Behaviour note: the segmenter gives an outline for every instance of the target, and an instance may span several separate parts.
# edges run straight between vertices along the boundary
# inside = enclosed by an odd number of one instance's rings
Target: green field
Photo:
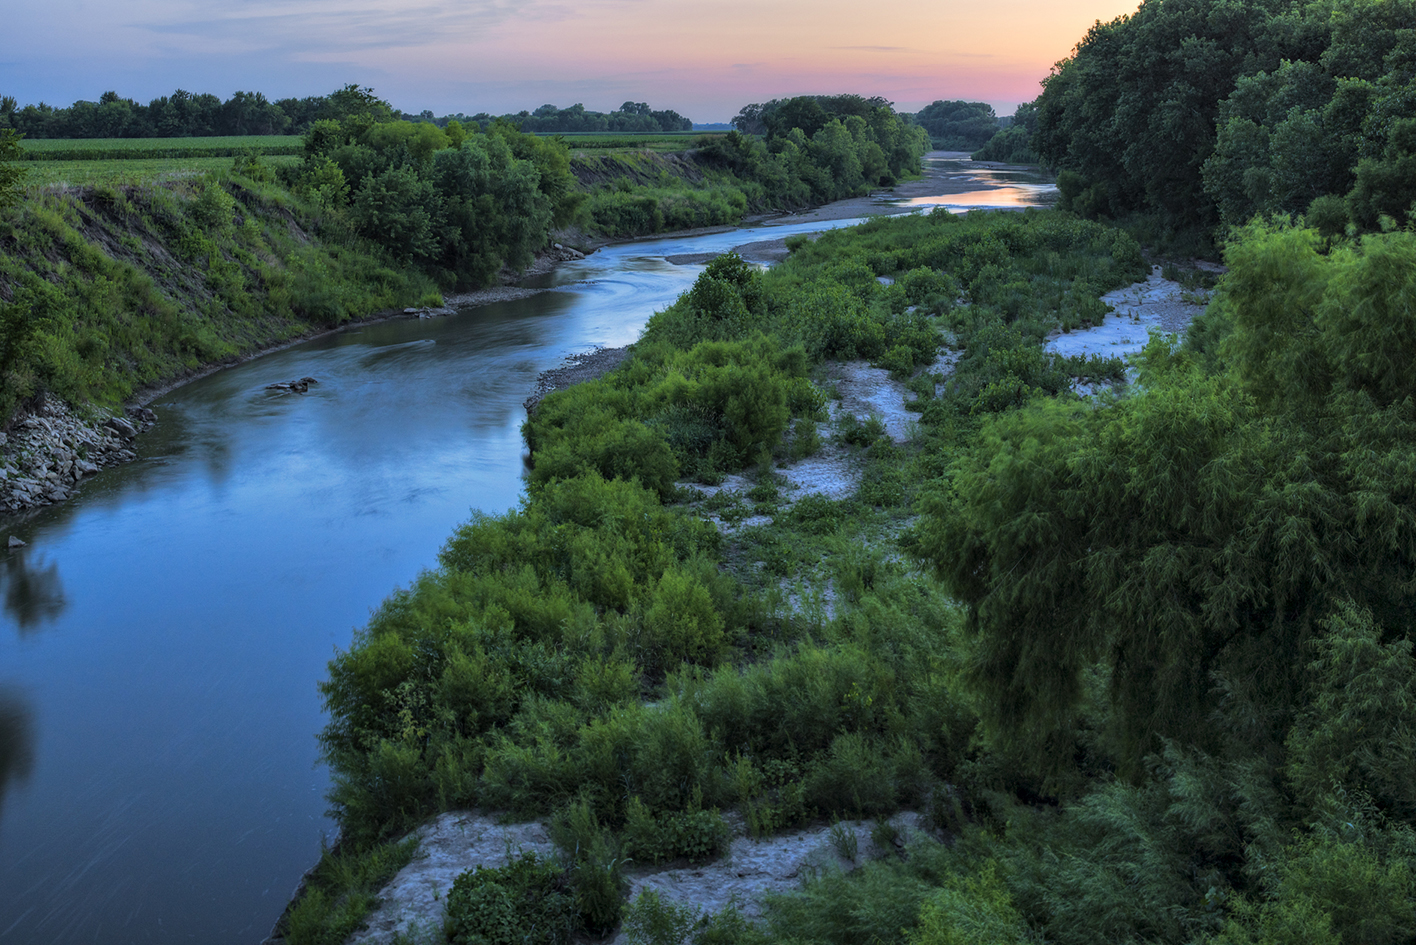
[[[687,151],[699,137],[721,137],[723,133],[681,132],[673,133],[631,134],[627,133],[562,133],[543,137],[562,137],[571,151],[584,150],[647,150],[663,152]]]
[[[190,138],[22,139],[23,161],[78,161],[91,160],[228,157],[254,149],[268,155],[297,155],[303,150],[303,137],[290,135],[194,137]]]
[[[232,161],[230,156],[149,158],[92,160],[59,160],[30,163],[24,182],[28,187],[63,186],[84,186],[145,183],[194,176],[205,173],[230,169]],[[295,163],[298,159],[293,156],[263,157],[266,163],[273,165]]]

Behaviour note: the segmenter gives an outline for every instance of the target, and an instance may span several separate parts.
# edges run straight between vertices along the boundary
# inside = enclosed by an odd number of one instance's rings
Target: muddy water
[[[739,244],[852,223],[839,221],[619,245],[560,269],[545,281],[554,291],[432,320],[403,320],[365,326],[288,349],[185,386],[154,404],[159,424],[139,441],[142,460],[98,474],[69,502],[22,519],[0,520],[0,542],[13,533],[28,545],[0,555],[0,942],[255,943],[262,939],[333,827],[324,814],[328,774],[317,762],[315,735],[324,724],[316,687],[327,661],[388,594],[434,564],[439,545],[474,509],[496,514],[516,506],[521,490],[523,401],[538,374],[574,352],[633,341],[646,319],[688,287],[702,267],[671,265],[665,256],[722,251]],[[264,385],[309,375],[320,381],[304,395],[270,393]]]

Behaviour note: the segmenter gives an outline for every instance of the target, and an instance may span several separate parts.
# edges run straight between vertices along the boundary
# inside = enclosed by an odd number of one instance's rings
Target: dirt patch
[[[789,254],[785,238],[756,241],[731,248],[730,252],[736,253],[748,262],[771,265],[784,261]],[[665,257],[666,261],[675,265],[700,265],[708,263],[724,254],[720,253],[695,253],[670,255]]]
[[[552,854],[556,850],[543,823],[535,822],[507,824],[490,815],[467,811],[445,813],[416,831],[420,844],[412,862],[397,874],[378,894],[383,904],[369,916],[365,927],[348,938],[347,945],[388,945],[396,935],[441,928],[447,896],[457,875],[476,866],[496,868],[532,852],[539,857]]]
[[[916,399],[916,395],[895,379],[885,369],[872,367],[866,362],[857,361],[842,363],[827,363],[826,376],[835,386],[840,395],[840,409],[862,420],[874,415],[883,421],[887,435],[896,443],[903,443],[911,439],[919,415],[909,411],[905,405]]]
[[[663,153],[645,150],[616,154],[594,153],[575,151],[571,154],[570,170],[582,187],[588,188],[624,179],[641,186],[652,186],[658,184],[665,174],[692,183],[700,183],[704,177],[703,171],[694,159],[692,152],[676,153]]]
[[[749,920],[761,917],[766,897],[799,889],[812,874],[834,870],[850,872],[868,860],[894,854],[906,843],[924,834],[922,816],[908,811],[888,821],[896,829],[896,840],[883,849],[877,848],[872,838],[876,824],[872,821],[841,821],[836,827],[821,825],[756,841],[739,831],[724,858],[702,865],[638,872],[630,876],[630,903],[646,890],[652,890],[662,898],[686,903],[704,912],[716,912],[735,904]],[[612,941],[613,945],[624,945],[628,938],[622,930]],[[853,848],[857,852],[849,859],[841,854]]]
[[[613,370],[628,357],[629,347],[597,348],[589,352],[569,356],[563,366],[543,372],[538,376],[536,385],[531,394],[523,404],[528,414],[533,416],[541,400],[550,393],[568,388],[576,384],[595,379]]]
[[[835,501],[851,497],[859,488],[862,471],[859,453],[835,440],[833,429],[847,413],[860,422],[876,416],[883,422],[886,434],[896,443],[906,443],[914,434],[918,415],[905,407],[916,396],[884,369],[870,366],[866,361],[849,362],[829,362],[823,366],[826,380],[840,397],[827,404],[831,419],[817,426],[823,446],[811,456],[775,467],[785,507],[808,495],[818,495]],[[727,517],[704,506],[704,501],[724,493],[744,495],[758,483],[755,473],[729,475],[716,485],[680,482],[679,487],[700,491],[703,497],[695,503],[695,511],[728,535],[749,527],[767,524],[772,520],[765,516]],[[952,373],[958,354],[949,350],[939,356],[926,372],[946,377]]]
[[[542,288],[530,288],[507,285],[452,294],[444,297],[445,305],[452,308],[474,307],[498,302],[516,300],[536,295],[549,290]]]
[[[1104,317],[1103,325],[1064,333],[1056,330],[1045,342],[1046,349],[1065,355],[1126,357],[1138,353],[1148,341],[1151,330],[1172,334],[1183,333],[1195,316],[1203,312],[1208,297],[1203,293],[1190,293],[1177,282],[1162,278],[1160,266],[1155,266],[1146,280],[1101,296],[1101,300],[1114,310]]]
[[[926,835],[921,816],[908,811],[889,820],[895,834],[882,850],[876,847],[874,821],[842,821],[838,826],[818,825],[756,841],[747,836],[740,818],[725,816],[736,834],[725,857],[699,865],[680,863],[632,868],[628,874],[630,902],[646,891],[713,913],[734,904],[749,918],[760,917],[766,896],[795,890],[812,874],[828,870],[851,871],[869,859],[894,854],[907,842]],[[503,824],[493,815],[468,810],[442,814],[415,832],[420,844],[412,862],[378,893],[383,904],[368,917],[365,927],[348,938],[347,945],[390,945],[398,935],[436,941],[444,919],[447,895],[458,875],[477,866],[495,868],[525,854],[550,855],[556,850],[543,823]],[[620,945],[627,939],[622,930],[610,942]]]

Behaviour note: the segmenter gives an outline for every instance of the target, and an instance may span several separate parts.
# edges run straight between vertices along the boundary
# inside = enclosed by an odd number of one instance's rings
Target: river
[[[160,422],[137,443],[142,459],[95,475],[70,501],[0,525],[0,540],[13,533],[28,545],[0,557],[0,942],[254,944],[264,937],[334,826],[324,813],[328,773],[317,762],[316,734],[325,724],[316,688],[328,661],[387,595],[433,565],[442,541],[475,510],[496,514],[515,507],[521,494],[523,401],[540,373],[575,352],[632,342],[648,317],[689,287],[703,267],[670,264],[665,256],[721,251],[740,244],[858,222],[836,220],[615,245],[542,277],[552,292],[460,311],[449,317],[368,324],[279,351],[182,387],[153,403]],[[955,162],[977,185],[934,202],[960,208],[1037,202],[1049,189],[1035,178],[1019,183],[1000,171]],[[269,392],[265,385],[309,375],[320,381],[304,395]]]

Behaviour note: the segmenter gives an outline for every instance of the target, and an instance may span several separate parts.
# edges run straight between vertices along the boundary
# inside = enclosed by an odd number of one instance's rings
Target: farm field
[[[22,139],[23,161],[71,161],[146,158],[228,157],[250,150],[257,150],[266,155],[296,155],[303,149],[303,137],[294,135],[254,135],[192,138],[106,138],[84,139]]]
[[[542,135],[546,137],[561,137],[572,151],[583,150],[647,150],[661,152],[673,152],[687,150],[697,140],[704,137],[721,137],[723,133],[683,132],[679,133],[652,133],[642,134],[620,133],[562,133],[555,135]]]
[[[169,180],[229,169],[233,160],[230,156],[210,156],[206,157],[184,157],[87,160],[59,160],[30,163],[24,182],[29,188],[57,186],[85,186],[144,183],[160,180]],[[293,155],[263,156],[262,160],[271,165],[292,164],[299,160]]]

